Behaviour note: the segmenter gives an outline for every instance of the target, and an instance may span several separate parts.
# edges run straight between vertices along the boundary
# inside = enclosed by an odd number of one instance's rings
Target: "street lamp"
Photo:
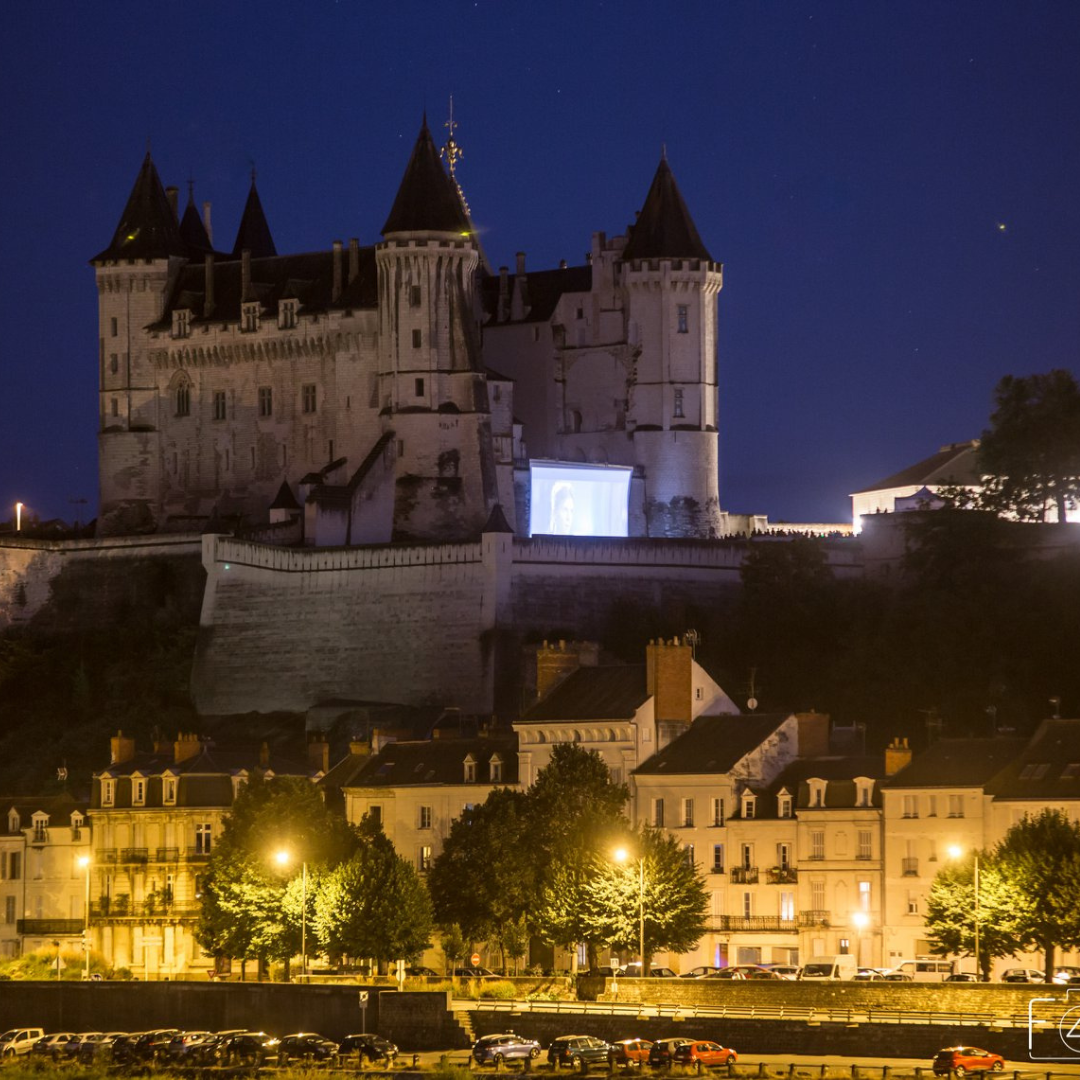
[[[81,855],[77,861],[79,866],[85,870],[84,929],[83,944],[84,952],[84,980],[89,980],[90,974],[90,879],[91,859],[89,855]]]
[[[982,973],[980,951],[980,879],[979,856],[977,850],[973,853],[974,865],[973,884],[974,898],[974,947],[976,966],[976,979],[980,977]],[[950,856],[954,859],[959,859],[965,853],[959,845],[951,845],[949,849]]]
[[[648,977],[645,950],[644,889],[645,878],[644,873],[645,860],[643,855],[638,858],[639,880],[639,944],[641,968],[641,977]],[[614,858],[616,862],[623,863],[630,860],[631,856],[627,849],[621,847],[614,852]]]
[[[306,894],[307,880],[306,859],[302,863],[302,931],[301,954],[301,970],[302,976],[306,977]],[[286,866],[291,860],[291,855],[286,849],[276,852],[275,858],[279,865]]]
[[[866,912],[860,911],[854,911],[851,916],[851,921],[857,932],[856,960],[858,968],[863,966],[862,956],[863,950],[863,935],[870,922],[870,917]]]

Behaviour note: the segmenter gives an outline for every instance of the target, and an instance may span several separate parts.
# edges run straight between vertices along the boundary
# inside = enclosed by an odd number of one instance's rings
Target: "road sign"
[[[479,966],[481,958],[479,953],[473,953],[470,958],[470,961],[473,966]]]

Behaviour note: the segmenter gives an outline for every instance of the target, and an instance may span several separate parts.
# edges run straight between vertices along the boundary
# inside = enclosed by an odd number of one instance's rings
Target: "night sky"
[[[328,248],[335,239],[377,243],[425,109],[440,145],[450,94],[464,156],[458,172],[492,265],[509,264],[522,249],[532,270],[582,262],[593,231],[622,232],[642,204],[663,147],[705,243],[726,269],[720,307],[721,504],[730,511],[767,513],[772,520],[848,520],[849,494],[986,427],[998,378],[1080,365],[1080,3],[796,2],[530,0],[257,3],[34,2],[5,5],[0,57],[2,101],[0,383],[6,418],[0,429],[0,521],[20,499],[42,517],[86,518],[96,512],[97,324],[92,258],[111,238],[149,142],[162,180],[212,202],[215,247],[231,249],[253,167],[279,253]]]

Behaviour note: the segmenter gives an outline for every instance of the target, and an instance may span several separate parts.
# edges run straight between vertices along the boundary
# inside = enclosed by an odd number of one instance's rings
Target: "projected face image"
[[[552,462],[533,461],[530,465],[531,483],[530,534],[583,537],[590,536],[627,536],[628,494],[631,469],[623,467],[591,467]]]
[[[553,534],[562,535],[572,535],[574,522],[574,501],[572,485],[567,482],[561,482],[552,487],[552,506],[550,527],[549,531]]]

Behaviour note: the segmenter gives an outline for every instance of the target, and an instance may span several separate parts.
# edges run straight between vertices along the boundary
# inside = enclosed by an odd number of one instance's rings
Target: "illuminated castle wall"
[[[305,514],[308,544],[475,540],[497,506],[519,536],[528,533],[528,457],[630,467],[630,535],[705,538],[730,531],[719,503],[717,468],[716,309],[722,274],[698,235],[666,160],[661,162],[637,221],[625,237],[594,236],[588,265],[527,272],[521,255],[514,272],[488,273],[459,190],[424,124],[377,245],[335,242],[327,251],[279,256],[253,183],[233,250],[218,251],[191,197],[182,217],[147,155],[110,245],[93,259],[99,294],[100,534],[196,530],[213,520],[259,524]]]

